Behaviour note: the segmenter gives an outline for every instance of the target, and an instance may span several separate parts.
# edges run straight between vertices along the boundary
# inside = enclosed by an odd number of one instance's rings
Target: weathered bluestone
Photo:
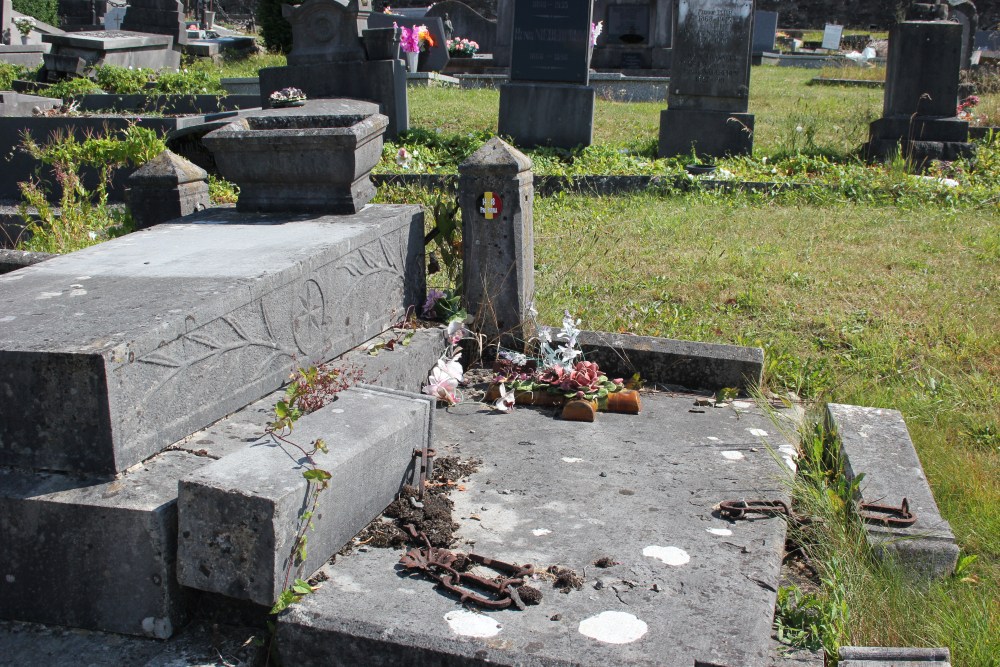
[[[863,473],[860,492],[862,502],[899,506],[905,497],[908,501],[910,510],[917,516],[913,526],[903,528],[866,524],[868,539],[878,552],[890,554],[899,560],[907,572],[919,577],[940,577],[950,575],[956,566],[959,550],[949,524],[940,514],[901,414],[894,410],[839,404],[827,404],[828,424],[839,439],[847,478],[851,479]]]
[[[194,215],[190,224],[165,224],[0,277],[0,309],[5,315],[0,340],[0,464],[20,467],[111,474],[143,460],[175,441],[281,386],[293,366],[321,361],[344,352],[393,325],[423,299],[423,215],[418,206],[371,206],[355,216],[251,215],[216,209]]]
[[[459,166],[459,200],[462,212],[464,305],[474,321],[473,330],[486,336],[485,344],[490,347],[498,342],[511,349],[523,349],[532,334],[532,324],[529,312],[534,296],[533,205],[534,190],[530,159],[499,138],[493,138]]]
[[[162,638],[169,637],[186,619],[184,594],[175,577],[177,515],[176,500],[178,479],[210,461],[186,452],[167,452],[116,480],[79,479],[69,475],[19,472],[0,467],[0,618],[19,620]]]
[[[207,208],[210,204],[207,172],[196,165],[169,150],[165,150],[135,171],[127,180],[129,186],[126,196],[136,229],[142,229],[182,217]]]
[[[299,449],[270,437],[217,461],[182,480],[179,489],[178,578],[184,585],[266,605],[272,605],[287,585],[286,572],[291,569],[293,577],[308,577],[393,501],[404,483],[413,481],[414,465],[413,451],[429,446],[433,400],[426,396],[368,388],[351,388],[339,394],[335,402],[298,420],[288,439],[305,447],[320,438],[329,446],[329,453],[316,452],[310,466]],[[302,476],[311,466],[331,473],[328,488],[320,492],[311,522],[314,528],[306,531],[308,556],[301,564],[294,560],[296,538],[304,524],[303,513],[312,509],[315,485]]]
[[[579,342],[587,360],[596,361],[604,373],[611,377],[629,378],[637,372],[644,381],[714,391],[728,387],[737,388],[744,396],[759,385],[762,378],[764,354],[762,349],[747,347],[649,337],[585,331],[580,334]]]

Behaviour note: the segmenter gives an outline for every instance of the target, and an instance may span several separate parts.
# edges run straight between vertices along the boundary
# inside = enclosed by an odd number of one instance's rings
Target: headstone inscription
[[[718,157],[728,154],[748,154],[752,152],[753,115],[748,113],[751,38],[753,19],[753,0],[677,0],[674,58],[667,110],[661,113],[659,156],[664,157],[695,153],[703,156]]]
[[[512,47],[510,81],[541,81],[573,83],[587,85],[589,81],[589,59],[590,45],[591,3],[567,0],[516,0],[513,20]]]
[[[764,52],[772,52],[774,49],[777,31],[778,17],[778,12],[758,10],[754,12],[752,44],[752,50],[753,54],[760,54]]]
[[[606,34],[608,43],[634,45],[647,43],[649,39],[649,31],[650,9],[649,5],[610,5],[607,11],[608,16]]]
[[[512,20],[513,25],[510,82],[501,86],[498,126],[499,134],[511,137],[519,147],[550,146],[569,148],[592,144],[595,89],[589,86],[589,68],[591,15],[592,3],[575,0],[516,0]]]
[[[843,25],[827,24],[824,29],[822,44],[822,48],[828,50],[839,50],[841,41],[843,34]]]

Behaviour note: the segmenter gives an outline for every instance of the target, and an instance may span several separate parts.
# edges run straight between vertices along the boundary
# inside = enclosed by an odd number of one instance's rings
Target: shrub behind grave
[[[281,8],[282,4],[301,4],[296,0],[287,3],[282,0],[259,0],[256,17],[260,32],[260,36],[269,51],[279,51],[285,53],[291,50],[292,40],[292,32],[290,24],[282,17]]]
[[[58,14],[58,0],[12,0],[12,6],[14,10],[23,14],[33,17],[38,20],[57,27],[59,23]]]

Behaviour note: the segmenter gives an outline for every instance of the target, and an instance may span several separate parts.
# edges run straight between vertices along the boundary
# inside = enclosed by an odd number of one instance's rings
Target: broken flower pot
[[[362,101],[341,99],[308,100],[302,107],[271,109],[254,112],[205,136],[203,142],[213,153],[221,175],[241,188],[236,210],[250,212],[317,212],[339,214],[357,213],[375,196],[375,188],[370,179],[370,172],[381,157],[384,133],[388,123],[387,117],[378,113],[378,105]]]
[[[641,409],[641,399],[638,391],[627,389],[609,393],[604,399],[570,399],[561,394],[544,390],[534,391],[514,391],[516,404],[540,406],[563,406],[562,418],[571,421],[594,421],[594,412],[601,411],[630,414],[638,414]],[[494,402],[500,398],[499,384],[489,386],[484,398],[485,402]]]

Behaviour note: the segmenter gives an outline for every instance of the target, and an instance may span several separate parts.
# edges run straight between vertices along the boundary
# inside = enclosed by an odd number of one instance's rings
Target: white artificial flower
[[[504,383],[500,383],[499,386],[500,397],[493,403],[492,407],[497,410],[509,413],[513,412],[515,403],[515,397],[512,391],[509,395],[507,392]]]

